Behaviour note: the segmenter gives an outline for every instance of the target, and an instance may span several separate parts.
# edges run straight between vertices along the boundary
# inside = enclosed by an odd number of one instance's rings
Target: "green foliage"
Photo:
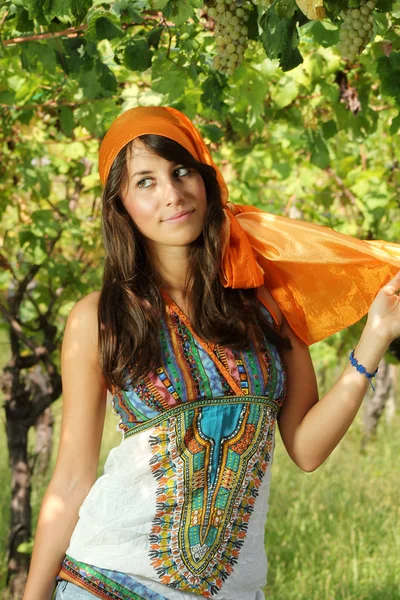
[[[315,473],[303,474],[288,458],[282,443],[278,440],[274,462],[270,506],[265,534],[265,544],[269,559],[269,570],[265,596],[278,600],[398,600],[400,557],[400,543],[398,535],[399,508],[397,498],[398,469],[395,467],[400,446],[397,433],[400,422],[398,417],[390,428],[381,423],[378,439],[361,455],[359,451],[362,427],[361,415],[332,456]]]
[[[167,19],[171,19],[177,26],[184,24],[188,19],[194,17],[194,9],[199,7],[203,4],[195,0],[189,0],[183,3],[179,0],[170,0],[163,9],[163,13]]]
[[[273,3],[273,9],[278,17],[282,19],[291,19],[295,14],[297,10],[297,6],[295,0],[276,0],[278,1]]]
[[[93,3],[93,0],[70,0],[70,11],[74,19],[74,24],[77,25],[83,21],[88,11],[91,7]]]
[[[312,37],[313,41],[325,48],[337,45],[339,38],[339,31],[337,27],[327,21],[323,22],[319,21],[311,21],[302,27],[302,32]]]
[[[226,85],[226,77],[218,72],[212,72],[205,81],[202,87],[203,91],[201,98],[202,102],[205,107],[209,107],[217,112],[221,111],[223,107],[222,94],[223,89]]]
[[[279,58],[281,67],[283,71],[288,71],[296,67],[304,61],[298,48],[299,42],[299,36],[296,24],[298,20],[298,12],[294,7],[294,2],[278,0],[274,0],[273,4],[269,8],[261,18],[260,25],[263,31],[260,37],[268,57],[272,59]]]
[[[380,56],[378,60],[377,71],[381,81],[381,87],[383,95],[395,98],[398,105],[400,106],[400,52],[392,52],[389,57],[385,56]]]
[[[148,41],[142,37],[140,38],[133,38],[131,42],[125,47],[124,56],[124,65],[133,71],[144,71],[151,67],[152,62],[153,52],[150,50]]]
[[[94,12],[88,23],[88,28],[86,32],[86,37],[93,42],[100,41],[105,39],[109,40],[124,37],[124,33],[119,24],[118,18],[111,13],[101,12]]]
[[[376,7],[377,10],[385,12],[391,12],[393,9],[395,2],[395,0],[377,0]]]
[[[18,546],[17,550],[19,553],[26,554],[32,554],[34,541],[33,539],[32,539],[27,542],[22,543]]]

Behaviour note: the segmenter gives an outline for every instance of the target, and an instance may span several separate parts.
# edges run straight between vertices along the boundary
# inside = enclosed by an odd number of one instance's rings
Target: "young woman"
[[[24,600],[50,600],[57,580],[55,598],[67,600],[103,599],[190,600],[200,596],[220,600],[262,600],[267,571],[264,538],[276,420],[288,454],[302,470],[313,471],[328,457],[353,421],[376,369],[390,342],[400,335],[400,259],[396,245],[371,246],[319,227],[287,221],[227,203],[227,188],[198,131],[180,111],[166,107],[149,107],[129,110],[113,123],[100,148],[100,175],[105,186],[103,198],[103,231],[106,259],[102,289],[78,301],[68,317],[62,349],[63,415],[57,464],[42,505]],[[366,327],[341,377],[320,402],[308,344],[359,319],[371,302]],[[108,388],[124,439],[109,455],[102,476],[95,482]]]

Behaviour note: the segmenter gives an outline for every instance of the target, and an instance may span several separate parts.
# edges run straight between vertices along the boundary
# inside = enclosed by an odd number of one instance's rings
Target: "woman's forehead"
[[[157,156],[152,150],[147,147],[143,141],[136,137],[129,145],[128,150],[128,156],[131,157],[139,158],[142,156],[146,157],[147,156],[154,157],[152,156]]]
[[[138,164],[153,162],[151,163],[162,161],[164,160],[157,154],[146,146],[141,140],[135,139],[129,146],[127,154],[127,158],[128,164]]]

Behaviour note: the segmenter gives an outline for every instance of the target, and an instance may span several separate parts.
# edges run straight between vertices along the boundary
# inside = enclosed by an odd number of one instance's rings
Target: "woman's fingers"
[[[400,271],[398,271],[398,273],[384,286],[385,292],[387,292],[392,295],[396,293],[400,290]]]

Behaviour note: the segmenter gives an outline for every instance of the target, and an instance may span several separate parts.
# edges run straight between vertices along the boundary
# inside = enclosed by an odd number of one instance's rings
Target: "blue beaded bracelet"
[[[376,369],[374,373],[368,373],[363,365],[360,365],[357,360],[354,356],[354,350],[352,350],[349,356],[350,361],[352,365],[352,366],[356,367],[357,371],[360,373],[365,375],[369,381],[370,384],[374,392],[375,390],[371,380],[378,372],[378,368]]]

